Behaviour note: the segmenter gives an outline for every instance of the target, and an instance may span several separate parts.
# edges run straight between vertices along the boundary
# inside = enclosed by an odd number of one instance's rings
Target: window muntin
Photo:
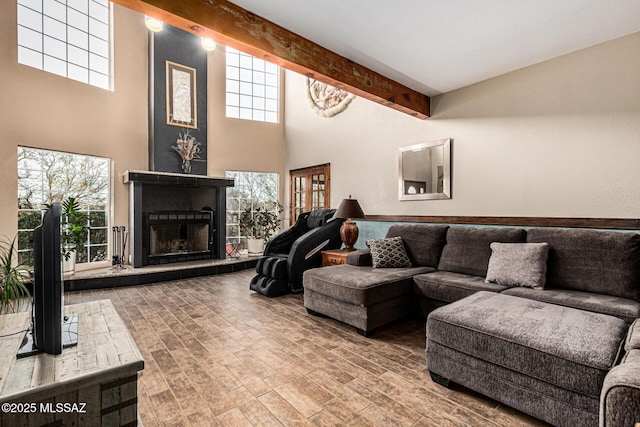
[[[227,241],[235,245],[243,243],[246,249],[246,236],[241,235],[239,223],[240,214],[247,209],[254,211],[258,208],[273,210],[276,214],[280,213],[278,207],[278,173],[254,172],[227,171],[226,176],[236,179],[234,187],[227,188],[227,228],[226,233]]]
[[[33,265],[32,244],[33,229],[40,224],[44,211],[43,206],[48,203],[61,202],[70,196],[76,197],[81,206],[81,211],[88,215],[90,229],[83,250],[77,251],[76,263],[107,261],[109,240],[110,184],[110,159],[24,147],[18,147],[18,260],[26,265]]]
[[[279,88],[279,67],[273,64],[231,48],[227,46],[226,51],[226,117],[278,123]]]
[[[111,89],[111,8],[109,0],[18,0],[18,62],[22,64],[63,76],[105,89]]]

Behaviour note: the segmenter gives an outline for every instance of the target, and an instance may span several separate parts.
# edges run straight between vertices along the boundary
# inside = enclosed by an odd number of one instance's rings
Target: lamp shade
[[[343,199],[338,208],[334,216],[334,217],[339,218],[365,218],[365,215],[356,198],[352,200],[350,195],[348,199]]]

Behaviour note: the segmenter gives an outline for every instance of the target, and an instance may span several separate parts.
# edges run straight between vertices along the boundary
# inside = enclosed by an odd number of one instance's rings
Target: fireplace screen
[[[171,262],[179,262],[187,260],[208,259],[212,257],[213,212],[208,211],[199,211],[195,212],[148,212],[146,216],[148,238],[145,253],[148,264],[155,264]]]

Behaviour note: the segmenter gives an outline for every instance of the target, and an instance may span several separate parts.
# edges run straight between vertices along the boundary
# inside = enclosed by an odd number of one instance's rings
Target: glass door
[[[293,225],[301,213],[317,209],[328,209],[330,201],[330,164],[325,164],[307,168],[299,169],[290,171],[291,199],[290,219]]]

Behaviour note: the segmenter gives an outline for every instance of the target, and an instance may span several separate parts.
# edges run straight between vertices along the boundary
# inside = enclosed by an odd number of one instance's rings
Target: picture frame
[[[196,69],[169,61],[166,61],[167,111],[167,124],[169,125],[197,129],[196,81]]]

